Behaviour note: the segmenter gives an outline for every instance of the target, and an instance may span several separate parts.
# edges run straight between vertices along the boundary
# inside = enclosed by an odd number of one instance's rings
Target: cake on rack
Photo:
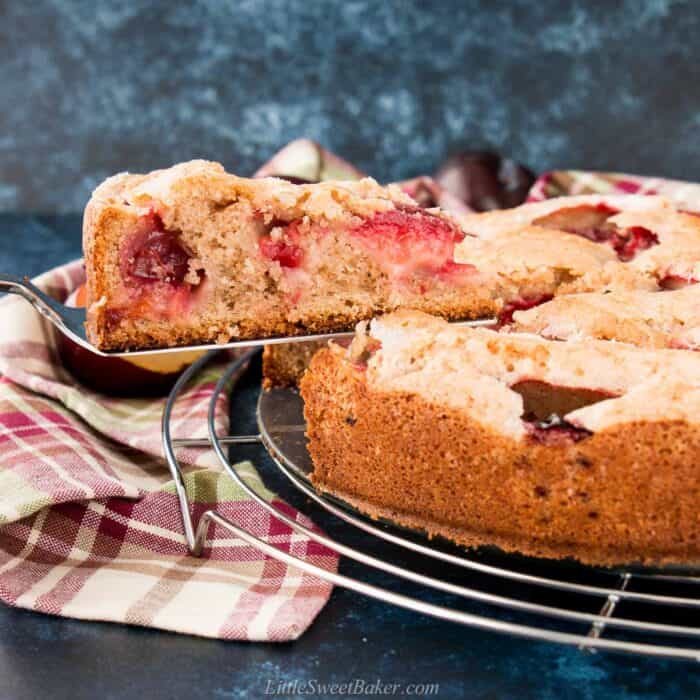
[[[359,326],[349,349],[332,344],[315,355],[301,383],[315,486],[347,501],[374,517],[382,517],[469,545],[496,545],[505,550],[556,558],[571,557],[588,564],[696,562],[700,559],[700,521],[697,516],[700,488],[700,353],[681,349],[659,349],[656,336],[648,347],[588,338],[553,341],[530,333],[460,328],[419,312],[401,311]]]
[[[102,350],[141,349],[345,330],[360,322],[352,343],[265,348],[266,385],[301,382],[316,486],[340,496],[373,516],[384,516],[467,545],[493,544],[528,554],[577,559],[590,564],[697,562],[700,437],[700,315],[700,219],[658,196],[567,196],[506,210],[458,217],[420,206],[397,186],[382,187],[372,180],[296,184],[277,178],[241,179],[212,162],[194,161],[144,175],[119,174],[97,187],[85,211],[84,242],[88,295],[87,330],[90,341]],[[493,318],[493,328],[458,328],[444,319]]]

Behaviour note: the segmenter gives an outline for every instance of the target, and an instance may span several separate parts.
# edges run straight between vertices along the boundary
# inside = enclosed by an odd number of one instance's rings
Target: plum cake
[[[698,562],[700,543],[698,509],[700,486],[700,353],[691,350],[644,347],[595,339],[551,340],[529,333],[458,327],[426,314],[405,310],[360,325],[348,349],[332,344],[316,353],[301,383],[315,486],[344,499],[374,517],[382,517],[472,546],[487,544],[536,556],[571,557],[588,564]]]
[[[111,178],[97,188],[87,206],[84,222],[84,244],[89,302],[87,328],[90,341],[102,350],[120,350],[225,341],[232,339],[319,332],[351,327],[358,320],[406,305],[452,318],[493,314],[497,306],[483,276],[473,265],[453,262],[454,247],[466,236],[457,223],[441,211],[422,209],[396,186],[382,187],[369,178],[358,181],[300,185],[274,178],[244,179],[228,173],[218,164],[195,160],[146,175],[121,174]]]

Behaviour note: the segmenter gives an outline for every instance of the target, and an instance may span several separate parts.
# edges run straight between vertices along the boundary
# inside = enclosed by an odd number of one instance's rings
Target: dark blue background
[[[430,171],[455,144],[490,144],[540,170],[555,167],[601,168],[700,179],[700,50],[700,5],[668,0],[585,1],[480,1],[264,0],[175,2],[59,0],[47,3],[0,0],[0,210],[81,211],[92,187],[105,177],[124,168],[137,172],[195,157],[213,158],[246,175],[288,141],[299,136],[313,137],[383,181]]]
[[[700,180],[700,87],[700,6],[692,3],[650,2],[339,2],[266,0],[230,3],[77,2],[0,2],[0,211],[80,212],[93,185],[118,169],[145,170],[193,157],[214,158],[245,175],[288,141],[301,135],[315,138],[379,178],[396,179],[432,169],[452,146],[489,144],[539,169],[571,166],[635,171]],[[517,640],[433,621],[338,590],[313,627],[297,643],[278,645],[225,643],[112,625],[82,623],[0,607],[0,698],[261,697],[267,680],[310,679],[345,681],[355,678],[441,683],[440,698],[698,697],[700,682],[696,665],[582,653],[574,649]],[[22,216],[0,215],[0,269],[32,274],[80,255],[80,217]],[[317,520],[333,534],[360,545],[359,537],[319,516]],[[357,566],[344,561],[343,572],[357,574]],[[240,430],[252,430],[249,420],[237,423]],[[270,464],[257,452],[257,464]]]

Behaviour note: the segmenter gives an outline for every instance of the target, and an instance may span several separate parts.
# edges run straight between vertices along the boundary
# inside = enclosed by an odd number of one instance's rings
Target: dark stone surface
[[[0,606],[0,698],[13,700],[45,698],[80,700],[123,698],[263,698],[267,684],[294,681],[347,682],[357,678],[370,682],[439,683],[439,698],[546,698],[691,698],[700,696],[700,678],[696,664],[645,658],[583,653],[574,648],[524,640],[463,627],[407,612],[338,588],[310,630],[295,643],[275,644],[227,643],[104,623],[90,623],[51,617]],[[0,248],[0,270],[36,273],[80,254],[80,217],[24,217],[0,214],[0,229],[11,243]],[[247,446],[236,453],[237,458],[252,458],[263,472],[266,482],[286,499],[306,511],[333,536],[357,548],[368,547],[368,538],[311,508],[281,477],[261,449]],[[253,367],[232,406],[233,430],[241,434],[255,431],[252,410],[260,382]],[[367,575],[360,566],[344,558],[340,570],[404,593],[417,593],[416,588],[379,573]],[[451,572],[433,563],[425,573],[448,577],[467,586],[485,585],[475,574]],[[419,561],[381,545],[371,545],[376,556],[419,567]],[[434,592],[421,595],[432,603],[456,605],[451,596]],[[484,605],[463,603],[460,607],[482,615],[495,613]],[[572,600],[552,594],[546,602],[567,605]],[[674,620],[689,623],[689,611],[679,608]],[[532,618],[500,613],[502,619],[532,622]],[[513,590],[489,583],[486,590],[513,594]],[[563,574],[545,567],[541,573]]]
[[[214,158],[242,174],[250,173],[280,147],[299,135],[313,137],[384,181],[431,171],[452,146],[490,144],[539,170],[560,167],[600,168],[700,179],[699,31],[700,6],[692,1],[650,0],[497,1],[421,0],[292,2],[285,0],[172,3],[165,0],[16,2],[4,1],[0,11],[0,211],[80,211],[96,182],[119,170],[143,171],[196,157]]]

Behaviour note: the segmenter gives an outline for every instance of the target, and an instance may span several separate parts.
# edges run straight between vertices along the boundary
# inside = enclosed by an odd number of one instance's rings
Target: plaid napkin
[[[528,201],[537,201],[560,196],[594,194],[631,194],[664,196],[673,201],[679,208],[693,212],[700,211],[700,184],[683,181],[625,174],[582,171],[552,171],[540,175],[529,192]]]
[[[175,490],[160,450],[160,422],[164,399],[117,399],[98,394],[77,383],[56,360],[52,330],[22,299],[10,297],[0,300],[0,599],[10,605],[63,616],[128,623],[223,639],[283,641],[296,638],[308,627],[331,595],[331,585],[261,554],[217,526],[212,526],[202,558],[194,558],[187,553]],[[178,451],[196,518],[211,506],[247,530],[290,553],[335,572],[338,556],[279,522],[253,502],[221,470],[212,451],[190,449]],[[174,437],[205,437],[208,402],[221,369],[215,366],[201,374],[176,403],[172,423]],[[35,283],[61,301],[84,280],[82,264],[75,262],[42,275]],[[310,527],[311,522],[267,490],[250,462],[236,467],[250,485],[290,516]],[[216,420],[221,434],[228,428],[228,405],[222,396]]]

